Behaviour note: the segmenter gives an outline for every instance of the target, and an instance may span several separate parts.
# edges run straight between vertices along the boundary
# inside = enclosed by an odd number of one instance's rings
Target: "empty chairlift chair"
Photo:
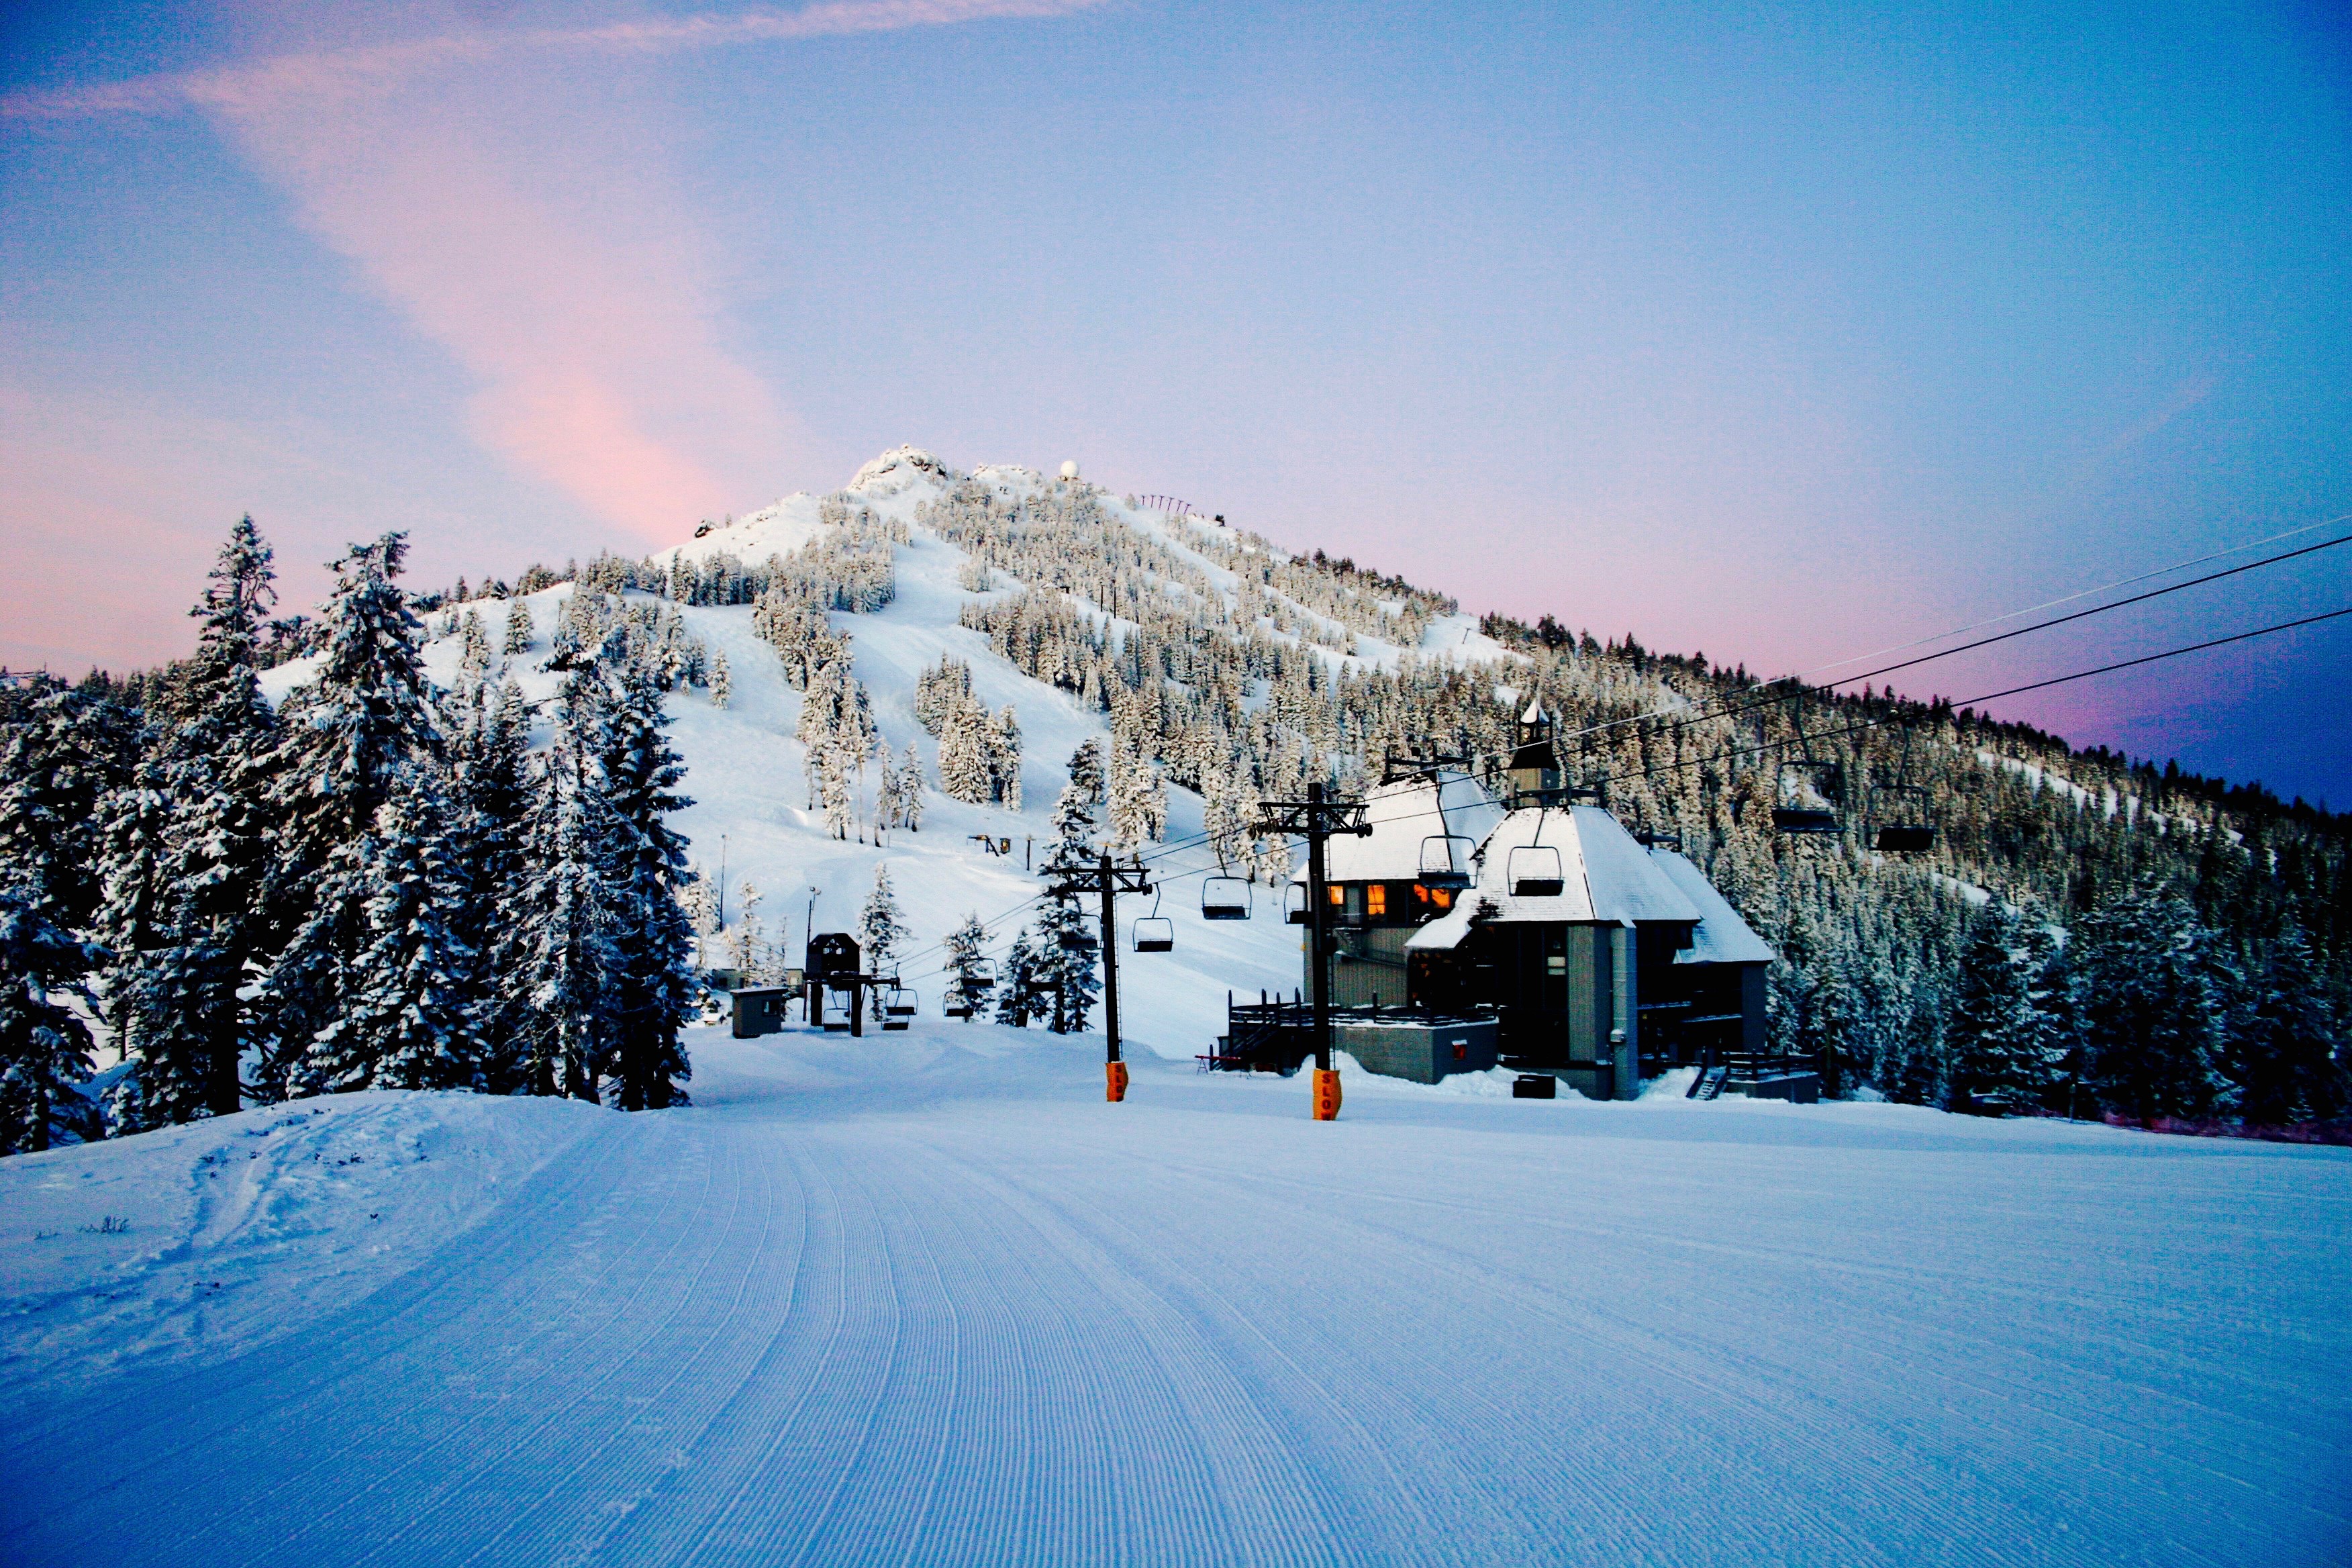
[[[1807,760],[1784,763],[1780,770],[1779,802],[1772,814],[1776,830],[1792,834],[1837,834],[1842,826],[1837,802],[1843,794],[1843,772],[1839,763]]]
[[[1134,951],[1142,953],[1156,953],[1171,952],[1174,945],[1172,921],[1165,917],[1149,916],[1137,919],[1133,923],[1132,939]]]
[[[1470,868],[1475,847],[1470,838],[1454,834],[1425,837],[1421,844],[1418,881],[1428,889],[1459,891],[1471,886]]]
[[[910,1021],[917,1012],[918,999],[915,991],[894,983],[881,993],[882,1028],[890,1031],[903,1031],[908,1028]]]
[[[1293,882],[1288,885],[1285,898],[1286,919],[1288,923],[1304,925],[1309,923],[1307,889],[1304,883]]]
[[[1873,841],[1875,850],[1892,853],[1920,853],[1934,849],[1937,835],[1927,789],[1919,786],[1905,784],[1887,786],[1874,792],[1874,815],[1878,816]]]
[[[1556,897],[1563,892],[1565,885],[1564,865],[1558,847],[1538,844],[1515,847],[1510,850],[1507,865],[1508,885],[1511,894],[1517,897]]]
[[[1250,919],[1249,884],[1243,879],[1220,874],[1207,879],[1202,887],[1201,908],[1202,919],[1208,921],[1235,921]]]

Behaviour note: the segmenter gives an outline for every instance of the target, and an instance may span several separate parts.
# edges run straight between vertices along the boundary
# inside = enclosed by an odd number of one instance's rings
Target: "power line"
[[[1804,679],[1850,664],[1933,643],[2105,593],[2326,528],[2352,521],[2351,512],[2147,571],[2099,586],[2084,589],[2042,604],[2008,612],[1940,633],[1819,666],[1799,673],[1797,679]]]
[[[1820,689],[1825,690],[1963,653],[2277,563],[2351,542],[2352,534],[2337,538],[2039,623],[1838,679]],[[1801,686],[1750,703],[1722,703],[1719,711],[1694,713],[1655,732],[1671,733],[1713,718],[1729,718],[1800,700],[1811,688]],[[1610,721],[1561,737],[1570,739],[1675,711],[1664,709],[1653,713]]]

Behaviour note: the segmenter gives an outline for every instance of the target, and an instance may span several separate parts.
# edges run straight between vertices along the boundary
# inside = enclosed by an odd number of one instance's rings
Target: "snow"
[[[0,1400],[11,1407],[80,1389],[94,1378],[157,1362],[212,1359],[283,1331],[287,1300],[334,1294],[357,1299],[419,1264],[440,1238],[472,1225],[541,1164],[614,1115],[581,1103],[386,1091],[341,1096],[217,1119],[81,1149],[22,1155],[0,1163],[0,1277],[7,1297],[0,1335]]]
[[[1677,963],[1771,963],[1777,956],[1692,861],[1676,852],[1652,845],[1647,851],[1651,859],[1698,912],[1701,922],[1693,930],[1692,946],[1675,954]]]
[[[1468,841],[1454,847],[1465,873],[1470,870],[1469,858],[1506,816],[1474,777],[1453,770],[1437,770],[1432,778],[1402,779],[1367,791],[1365,819],[1373,830],[1369,836],[1335,837],[1326,848],[1327,876],[1332,881],[1415,880],[1420,875],[1424,839],[1452,837]],[[1303,869],[1293,879],[1305,879]]]
[[[1596,806],[1572,805],[1566,808],[1524,808],[1504,817],[1480,847],[1475,883],[1458,896],[1452,911],[1416,932],[1407,945],[1419,951],[1447,949],[1457,944],[1480,910],[1490,906],[1499,920],[1562,922],[1665,921],[1697,921],[1702,913],[1612,816]],[[1559,894],[1522,894],[1513,891],[1515,879],[1540,875],[1555,867],[1561,875]]]
[[[2341,1252],[2352,1167],[2344,1152],[2174,1139],[2058,1122],[1991,1122],[1896,1106],[1509,1100],[1496,1085],[1404,1086],[1349,1071],[1340,1121],[1311,1122],[1304,1081],[1213,1076],[1144,1058],[1127,1104],[1102,1103],[1099,1043],[925,1021],[904,1037],[694,1037],[696,1108],[633,1117],[559,1103],[387,1094],[283,1107],[196,1128],[9,1161],[0,1171],[0,1355],[11,1418],[0,1434],[0,1559],[34,1563],[2285,1563],[2342,1561],[2352,1537],[2342,1458],[2352,1449],[2352,1285]],[[119,1238],[78,1228],[127,1213]]]

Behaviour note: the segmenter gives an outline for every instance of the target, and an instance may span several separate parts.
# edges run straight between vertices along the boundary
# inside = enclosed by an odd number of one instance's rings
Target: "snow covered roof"
[[[1703,912],[1610,813],[1594,805],[1520,809],[1507,816],[1481,847],[1475,884],[1458,897],[1453,911],[1418,931],[1406,945],[1422,950],[1451,948],[1466,934],[1473,913],[1491,906],[1493,921],[1576,923],[1658,921],[1699,922]],[[1549,879],[1557,868],[1558,893],[1515,893],[1512,886]]]
[[[1369,837],[1342,837],[1330,839],[1326,849],[1328,880],[1337,882],[1418,879],[1423,842],[1429,837],[1457,836],[1469,841],[1454,849],[1465,858],[1504,818],[1505,814],[1473,776],[1454,770],[1437,770],[1433,774],[1400,780],[1373,789],[1366,795],[1367,819],[1374,829]],[[1303,869],[1292,879],[1304,881]]]
[[[1673,851],[1652,847],[1649,858],[1701,912],[1701,923],[1695,929],[1693,947],[1676,955],[1676,963],[1769,963],[1776,953],[1752,929],[1692,861]]]

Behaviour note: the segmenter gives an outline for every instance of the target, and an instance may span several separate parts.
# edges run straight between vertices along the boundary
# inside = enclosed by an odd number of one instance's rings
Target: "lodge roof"
[[[1366,797],[1367,819],[1374,829],[1369,837],[1341,837],[1328,840],[1326,851],[1326,879],[1331,882],[1411,881],[1420,878],[1423,840],[1450,835],[1464,837],[1473,848],[1504,820],[1505,814],[1473,776],[1454,770],[1435,770],[1433,773],[1396,781],[1371,790]],[[1303,869],[1293,879],[1304,880]]]
[[[1591,805],[1523,809],[1511,813],[1487,836],[1477,858],[1475,884],[1459,896],[1452,911],[1417,931],[1406,946],[1422,951],[1452,949],[1477,923],[1543,922],[1548,923],[1686,922],[1694,926],[1694,943],[1676,962],[1764,962],[1773,955],[1692,863],[1672,851],[1644,847],[1607,811]],[[1513,889],[1547,882],[1557,873],[1559,891],[1517,892]]]

